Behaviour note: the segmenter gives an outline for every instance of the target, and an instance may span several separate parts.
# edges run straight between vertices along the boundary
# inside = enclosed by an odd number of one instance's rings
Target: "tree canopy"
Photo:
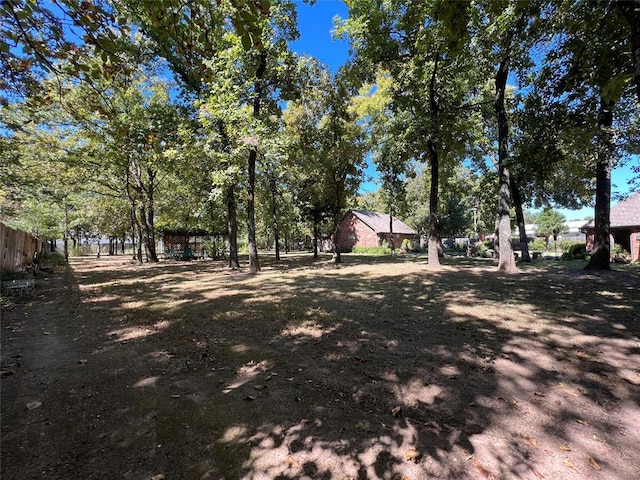
[[[294,243],[328,243],[340,262],[338,222],[348,208],[359,206],[358,192],[367,163],[375,165],[382,192],[366,199],[367,205],[404,218],[427,238],[430,266],[438,267],[442,236],[497,234],[500,270],[514,271],[511,235],[515,223],[520,227],[521,249],[527,260],[524,206],[582,206],[595,200],[595,250],[588,268],[609,268],[609,206],[611,199],[611,169],[639,152],[638,12],[625,2],[533,1],[468,2],[348,0],[349,17],[336,22],[335,33],[351,42],[350,62],[334,73],[318,60],[292,52],[290,43],[299,37],[295,3],[288,0],[152,1],[8,0],[1,4],[0,64],[2,220],[46,238],[112,237],[134,241],[137,261],[158,261],[157,234],[164,228],[199,228],[226,237],[230,267],[239,268],[238,252],[248,250],[250,272],[259,272],[258,248],[288,248]]]

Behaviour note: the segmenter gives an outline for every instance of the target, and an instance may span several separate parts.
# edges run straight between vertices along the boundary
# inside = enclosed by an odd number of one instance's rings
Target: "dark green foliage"
[[[569,247],[567,251],[562,254],[562,260],[571,260],[586,259],[587,252],[586,251],[586,243],[575,243]]]

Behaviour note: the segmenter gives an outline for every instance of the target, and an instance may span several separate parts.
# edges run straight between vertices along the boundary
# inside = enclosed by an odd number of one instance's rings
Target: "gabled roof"
[[[626,199],[611,207],[610,218],[610,227],[613,228],[640,226],[640,192],[636,192]],[[594,226],[594,221],[592,220],[582,228],[592,229]]]
[[[375,233],[390,233],[389,228],[390,224],[389,219],[389,215],[381,213],[362,210],[351,210],[352,213],[364,223],[370,227]],[[413,235],[416,235],[416,232],[403,222],[393,216],[393,233]]]

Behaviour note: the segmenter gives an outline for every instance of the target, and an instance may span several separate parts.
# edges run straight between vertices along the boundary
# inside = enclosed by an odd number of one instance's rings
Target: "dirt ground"
[[[244,479],[391,479],[588,479],[627,480],[640,477],[640,268],[621,266],[609,274],[585,274],[578,265],[538,264],[510,277],[496,273],[492,262],[446,259],[443,270],[429,272],[421,256],[375,257],[345,255],[345,263],[337,268],[325,260],[314,263],[308,255],[289,255],[279,264],[263,255],[263,271],[258,275],[228,270],[220,263],[203,261],[134,266],[125,257],[72,259],[70,267],[38,279],[35,297],[18,297],[2,307],[1,480],[46,479]]]

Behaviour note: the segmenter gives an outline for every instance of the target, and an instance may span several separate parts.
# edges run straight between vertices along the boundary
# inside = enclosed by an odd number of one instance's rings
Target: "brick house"
[[[640,260],[640,191],[628,197],[626,200],[620,202],[611,208],[610,217],[610,233],[615,243],[620,245],[631,254],[631,260]],[[586,235],[586,241],[587,245],[593,245],[594,225],[593,219],[582,228]]]
[[[356,246],[363,247],[376,247],[382,245],[383,241],[390,243],[390,215],[386,214],[362,210],[349,210],[339,224],[340,238],[338,248],[342,251],[350,251],[352,247]],[[396,248],[400,248],[403,239],[414,240],[416,236],[416,232],[404,223],[393,216],[393,242]]]

